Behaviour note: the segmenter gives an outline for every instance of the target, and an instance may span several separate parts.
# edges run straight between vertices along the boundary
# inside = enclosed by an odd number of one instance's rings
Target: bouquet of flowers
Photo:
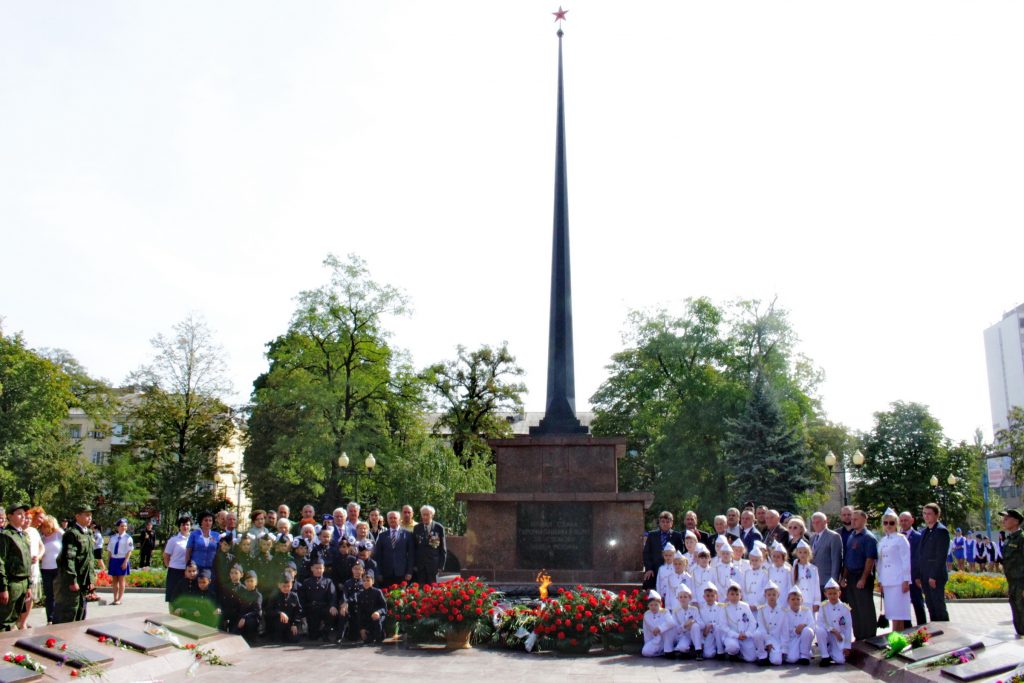
[[[949,666],[955,666],[961,664],[967,663],[975,659],[975,654],[969,647],[960,649],[938,658],[928,663],[928,668],[935,668]]]
[[[898,632],[894,632],[889,634],[887,639],[888,645],[884,653],[885,658],[892,658],[912,647],[906,636]]]
[[[466,630],[476,633],[491,628],[491,619],[494,609],[494,590],[475,577],[463,578],[457,577],[449,581],[421,586],[415,583],[410,585],[405,582],[389,588],[386,593],[390,610],[402,629],[419,639]]]
[[[642,623],[644,606],[637,590],[628,595],[624,592],[617,594],[602,590],[585,588],[579,584],[572,590],[559,589],[557,597],[550,599],[539,608],[534,632],[540,637],[542,646],[562,651],[575,652],[585,652],[597,645],[616,647],[638,639]]]
[[[15,654],[11,652],[7,652],[3,657],[3,661],[19,666],[40,674],[45,673],[45,667],[27,654]]]
[[[922,626],[909,636],[908,641],[912,648],[917,648],[922,646],[930,640],[931,636],[926,627]]]

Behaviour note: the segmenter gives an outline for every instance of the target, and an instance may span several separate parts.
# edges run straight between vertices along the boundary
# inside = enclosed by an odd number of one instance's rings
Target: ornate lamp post
[[[372,453],[368,454],[364,462],[365,472],[357,470],[347,470],[351,460],[343,450],[337,460],[337,464],[342,471],[342,475],[348,475],[354,479],[354,500],[359,501],[359,479],[364,476],[368,477],[372,475],[377,466],[377,462]]]
[[[944,514],[948,514],[947,508],[948,502],[948,490],[950,490],[957,484],[959,480],[954,474],[950,473],[946,480],[948,487],[940,487],[939,479],[936,475],[932,475],[928,483],[936,489],[941,502],[941,506]]]
[[[847,470],[844,468],[836,469],[838,458],[830,449],[824,460],[830,471],[830,477],[838,473],[842,484],[843,506],[849,505],[848,496],[847,478],[846,480]],[[859,449],[851,457],[852,464],[857,468],[862,467],[865,461],[865,457]]]

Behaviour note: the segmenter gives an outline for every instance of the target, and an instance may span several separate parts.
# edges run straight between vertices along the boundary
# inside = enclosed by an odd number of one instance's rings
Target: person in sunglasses
[[[898,531],[898,516],[892,508],[888,508],[883,515],[882,522],[884,535],[878,544],[878,578],[884,603],[884,612],[891,622],[893,631],[900,631],[908,627],[911,616],[910,584],[911,580],[911,552],[908,540]]]

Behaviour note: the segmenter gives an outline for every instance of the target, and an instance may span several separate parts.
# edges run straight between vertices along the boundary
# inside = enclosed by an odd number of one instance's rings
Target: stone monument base
[[[458,493],[457,498],[468,504],[462,576],[477,576],[495,583],[532,583],[542,569],[557,583],[612,585],[640,583],[642,571],[641,557],[644,534],[644,512],[654,500],[651,493],[619,493],[617,489],[617,460],[625,455],[625,439],[572,435],[521,437],[491,441],[496,461],[496,492],[492,494]]]

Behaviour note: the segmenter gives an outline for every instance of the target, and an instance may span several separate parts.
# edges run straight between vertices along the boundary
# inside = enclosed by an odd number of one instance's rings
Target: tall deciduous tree
[[[151,340],[154,355],[150,363],[131,375],[128,381],[142,387],[140,395],[128,406],[127,415],[131,428],[131,443],[141,456],[140,466],[149,466],[153,472],[156,498],[166,525],[183,512],[198,512],[214,503],[214,496],[211,484],[216,471],[217,456],[220,449],[227,446],[236,427],[231,410],[221,398],[231,389],[226,376],[223,351],[202,319],[191,315],[174,326],[171,335],[159,334]]]
[[[385,318],[407,312],[407,297],[395,287],[372,280],[363,260],[351,254],[345,262],[331,255],[323,263],[331,272],[329,285],[301,292],[288,330],[268,345],[269,371],[255,380],[250,420],[250,442],[245,454],[245,467],[256,503],[300,503],[312,497],[324,508],[340,502],[339,483],[344,473],[337,466],[338,455],[345,450],[359,463],[364,452],[376,453],[382,469],[387,467],[384,456],[392,447],[408,441],[410,430],[421,428],[423,397],[422,382],[408,366],[408,361],[389,346]]]
[[[444,434],[450,439],[455,455],[467,466],[472,464],[474,456],[489,456],[490,452],[486,439],[508,437],[511,433],[511,426],[503,413],[519,413],[522,409],[522,395],[526,390],[525,384],[514,380],[524,374],[507,347],[507,341],[496,348],[486,345],[469,353],[464,346],[457,346],[457,359],[434,364],[426,370],[427,380],[440,405],[441,415],[433,427],[436,435]]]
[[[1024,408],[1014,405],[1007,416],[1008,427],[996,433],[994,446],[998,451],[1010,456],[1011,460],[1011,469],[1014,479],[1017,484],[1024,482]]]
[[[751,393],[744,410],[739,417],[726,420],[727,432],[724,443],[725,454],[723,460],[730,493],[734,500],[756,501],[775,509],[794,511],[798,509],[798,496],[811,488],[817,483],[812,475],[805,440],[796,428],[786,424],[778,403],[763,374],[757,373],[754,378]]]

